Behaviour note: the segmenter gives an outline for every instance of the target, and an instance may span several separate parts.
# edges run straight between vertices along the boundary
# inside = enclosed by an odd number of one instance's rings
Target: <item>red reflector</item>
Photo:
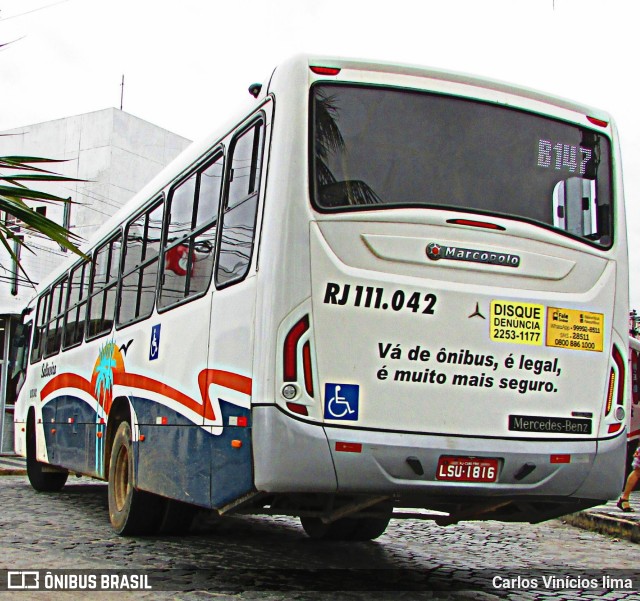
[[[161,419],[161,424],[163,425],[167,425],[168,421],[168,418],[165,416],[164,415]]]
[[[550,457],[550,462],[551,464],[555,464],[570,463],[571,459],[571,455],[569,454],[552,454]]]
[[[608,126],[608,122],[594,117],[588,116],[587,117],[588,121],[592,123],[601,127],[606,127]]]
[[[496,230],[505,231],[505,228],[499,225],[491,223],[472,220],[464,219],[448,219],[447,223],[458,225],[462,225]]]
[[[243,427],[247,427],[248,423],[248,420],[246,416],[241,416],[237,417],[237,426]]]
[[[335,449],[336,451],[345,452],[362,453],[362,443],[336,442]]]
[[[608,433],[614,433],[618,431],[622,428],[622,424],[621,423],[617,423],[615,424],[610,424],[608,427]]]
[[[303,416],[308,416],[308,411],[306,406],[301,404],[288,402],[289,403],[286,403],[287,408],[292,412]]]
[[[303,367],[305,384],[305,388],[307,393],[310,397],[314,397],[313,374],[312,376],[311,355],[310,344],[308,340],[303,346]]]
[[[325,75],[334,76],[339,74],[341,69],[337,68],[317,66],[310,66],[310,70],[314,73],[320,75]]]

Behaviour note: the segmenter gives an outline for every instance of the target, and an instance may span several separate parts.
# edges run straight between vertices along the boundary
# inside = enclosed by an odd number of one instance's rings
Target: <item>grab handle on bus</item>
[[[598,234],[596,193],[595,180],[577,177],[573,177],[559,181],[553,189],[553,226],[578,236],[593,236]]]

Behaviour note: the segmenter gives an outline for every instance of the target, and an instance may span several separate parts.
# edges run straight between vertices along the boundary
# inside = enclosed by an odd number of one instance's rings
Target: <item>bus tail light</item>
[[[289,382],[293,382],[297,381],[297,356],[298,344],[301,338],[309,328],[309,319],[307,314],[302,319],[297,322],[289,331],[285,339],[284,346],[283,367],[284,381]]]
[[[448,219],[447,223],[455,225],[461,225],[465,226],[504,231],[507,229],[495,223],[474,220],[468,219],[457,218],[455,219]]]
[[[606,406],[605,411],[605,415],[609,415],[613,405],[614,395],[616,398],[617,405],[623,405],[624,397],[624,391],[625,371],[624,360],[618,348],[614,344],[612,351],[612,356],[616,369],[612,366],[610,369],[609,381]]]
[[[322,75],[335,76],[339,74],[341,69],[333,67],[315,66],[310,66],[310,70],[315,74]]]
[[[587,120],[593,124],[602,127],[606,127],[608,126],[608,122],[604,120],[595,117],[589,116],[587,116]]]
[[[283,381],[289,383],[282,388],[282,395],[289,401],[293,401],[298,394],[298,383],[302,384],[301,380],[304,379],[304,389],[309,397],[314,397],[314,385],[312,363],[311,345],[309,340],[303,341],[301,352],[301,375],[299,371],[299,349],[302,339],[309,330],[310,326],[309,316],[306,315],[294,324],[285,337],[283,352]],[[292,412],[307,416],[307,409],[305,405],[293,402],[287,402],[287,406]]]

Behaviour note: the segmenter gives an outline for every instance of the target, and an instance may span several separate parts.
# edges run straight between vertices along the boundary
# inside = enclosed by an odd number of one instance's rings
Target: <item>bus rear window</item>
[[[429,207],[498,215],[545,225],[601,246],[610,246],[612,241],[611,153],[609,139],[597,131],[536,114],[493,104],[443,95],[385,88],[318,83],[312,90],[313,172],[312,197],[317,210],[338,211],[408,207]]]

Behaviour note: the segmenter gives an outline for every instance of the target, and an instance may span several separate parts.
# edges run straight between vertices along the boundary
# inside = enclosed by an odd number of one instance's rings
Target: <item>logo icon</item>
[[[479,303],[480,302],[476,302],[476,306],[474,312],[469,315],[468,318],[479,317],[483,319],[487,318],[480,312]]]
[[[359,385],[343,384],[327,383],[325,386],[325,404],[324,419],[333,419],[357,421],[359,412]]]
[[[428,257],[433,260],[437,260],[442,257],[441,253],[442,249],[441,246],[436,243],[429,243],[426,249],[426,253]]]
[[[149,360],[154,360],[158,359],[159,355],[160,333],[161,328],[161,324],[158,324],[152,327],[150,343]]]
[[[33,589],[39,590],[40,586],[39,581],[39,571],[30,570],[32,571],[8,571],[7,576],[7,588],[10,589],[19,589],[18,590]]]

